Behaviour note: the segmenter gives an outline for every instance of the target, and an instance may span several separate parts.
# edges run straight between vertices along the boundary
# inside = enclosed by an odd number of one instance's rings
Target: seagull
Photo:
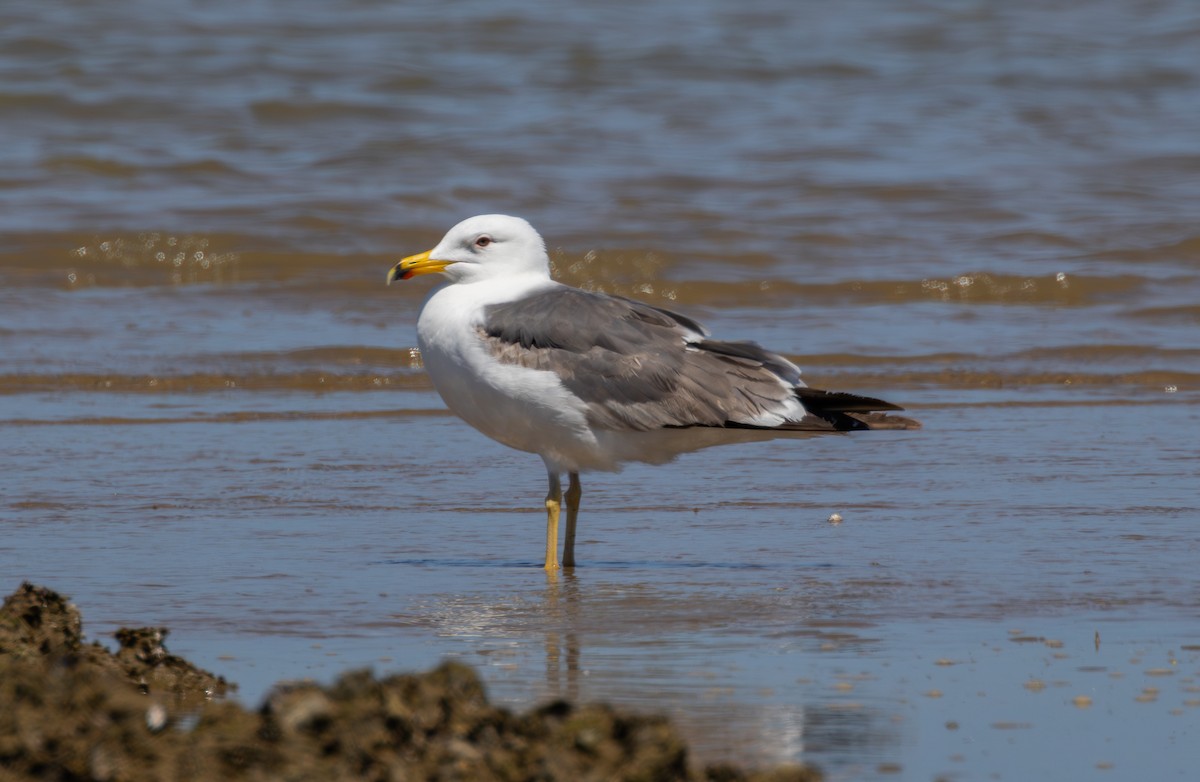
[[[632,299],[578,289],[552,280],[545,241],[525,219],[504,215],[480,215],[461,221],[431,250],[403,258],[387,273],[387,283],[437,272],[450,283],[435,289],[424,303],[417,324],[418,343],[426,371],[448,408],[482,433],[506,446],[541,456],[548,474],[545,570],[558,571],[557,547],[560,515],[565,495],[566,517],[562,567],[575,568],[575,541],[583,472],[620,470],[626,462],[666,463],[681,454],[714,445],[768,439],[795,433],[823,433],[875,429],[916,429],[918,421],[881,412],[904,409],[879,399],[806,387],[795,364],[753,342],[714,340],[703,326],[687,316]],[[562,474],[568,475],[568,489],[562,493]]]

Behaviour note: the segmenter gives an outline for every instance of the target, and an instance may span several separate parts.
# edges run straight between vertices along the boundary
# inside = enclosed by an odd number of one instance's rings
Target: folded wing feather
[[[797,366],[752,342],[729,342],[707,339],[704,327],[683,315],[629,299],[558,286],[522,299],[488,307],[478,332],[496,358],[503,362],[556,373],[566,387],[586,404],[591,426],[618,431],[647,431],[663,428],[698,427],[765,428],[801,431],[831,431],[872,428],[913,428],[911,419],[880,415],[874,411],[902,409],[879,399],[807,388],[802,384]],[[808,414],[778,426],[764,427],[753,422],[794,411],[797,397]]]

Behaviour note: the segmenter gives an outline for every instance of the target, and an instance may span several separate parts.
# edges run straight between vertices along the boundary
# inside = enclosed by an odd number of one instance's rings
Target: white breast
[[[513,292],[494,281],[449,285],[435,292],[426,303],[418,320],[418,339],[425,367],[442,399],[452,411],[486,435],[510,447],[540,455],[561,470],[615,469],[609,458],[597,452],[595,436],[588,426],[583,403],[567,391],[555,373],[500,363],[493,358],[478,333],[484,306],[513,297]]]

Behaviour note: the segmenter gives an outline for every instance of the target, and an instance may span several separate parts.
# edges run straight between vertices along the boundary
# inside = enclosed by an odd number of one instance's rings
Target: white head
[[[417,275],[440,272],[453,282],[468,282],[530,274],[549,278],[549,261],[543,239],[528,222],[518,217],[494,214],[471,217],[454,226],[432,250],[405,258],[388,272],[388,283],[397,278],[408,279]]]

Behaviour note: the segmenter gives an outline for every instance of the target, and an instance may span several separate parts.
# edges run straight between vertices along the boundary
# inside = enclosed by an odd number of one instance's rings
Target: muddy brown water
[[[0,517],[0,577],[48,584],[86,606],[92,638],[126,624],[170,626],[173,650],[233,681],[251,705],[279,678],[331,679],[348,666],[414,671],[451,657],[478,666],[494,701],[520,707],[561,695],[670,713],[700,756],[749,762],[806,761],[837,779],[1174,777],[1192,767],[1200,720],[1200,451],[1200,229],[1200,82],[1194,43],[1200,24],[1191,3],[828,4],[460,4],[450,11],[386,5],[201,4],[183,1],[62,10],[26,3],[0,8]],[[577,570],[549,580],[538,567],[544,475],[538,459],[494,445],[445,413],[412,348],[425,279],[385,289],[382,276],[400,255],[429,248],[458,218],[487,210],[522,214],[546,235],[559,279],[684,310],[723,336],[758,340],[794,358],[811,384],[875,394],[908,406],[925,430],[730,446],[686,456],[671,466],[586,477]]]

